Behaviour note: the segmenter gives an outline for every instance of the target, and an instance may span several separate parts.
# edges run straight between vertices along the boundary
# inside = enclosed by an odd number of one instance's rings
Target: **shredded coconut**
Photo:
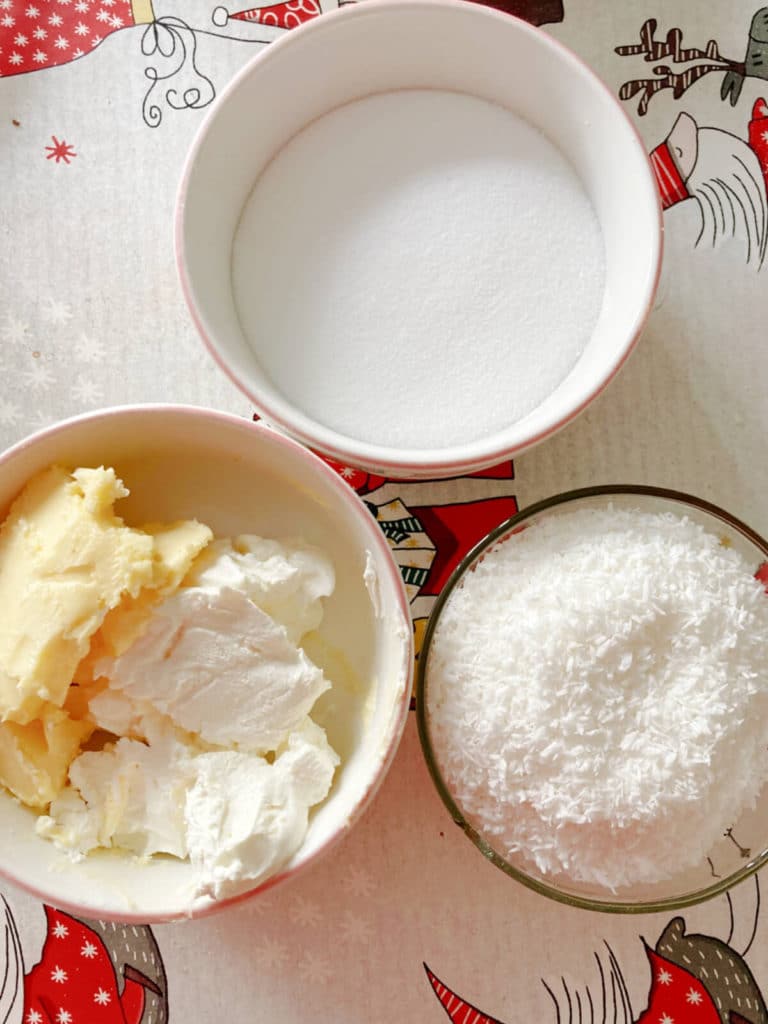
[[[462,812],[502,856],[530,861],[543,873],[616,889],[633,883],[661,881],[701,861],[740,812],[753,804],[766,776],[768,721],[768,598],[743,556],[687,517],[613,508],[566,511],[546,517],[488,551],[447,602],[434,636],[427,666],[430,733],[441,771]]]

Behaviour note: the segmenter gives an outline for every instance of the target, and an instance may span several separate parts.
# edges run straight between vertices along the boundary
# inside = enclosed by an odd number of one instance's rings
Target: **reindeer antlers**
[[[695,59],[722,60],[717,42],[713,40],[709,40],[704,51],[697,48],[681,49],[683,34],[681,29],[676,27],[669,30],[664,43],[654,39],[658,24],[656,19],[651,18],[644,23],[639,33],[640,43],[615,47],[615,51],[619,56],[644,55],[645,62],[654,62],[665,57],[672,57],[673,63],[686,63]]]
[[[715,61],[719,63],[697,63],[679,72],[673,70],[666,64],[653,67],[653,77],[630,80],[621,86],[619,95],[622,100],[628,100],[641,93],[637,114],[644,116],[654,95],[665,89],[672,89],[674,98],[679,99],[687,89],[705,75],[714,72],[734,71],[743,73],[744,65],[721,56],[716,40],[709,40],[704,49],[682,47],[683,34],[681,29],[676,27],[669,30],[664,41],[657,40],[655,36],[658,26],[656,19],[651,18],[644,23],[639,32],[639,43],[617,46],[614,51],[620,56],[631,56],[642,55],[645,61],[651,63],[670,57],[673,64],[689,64],[695,61]]]

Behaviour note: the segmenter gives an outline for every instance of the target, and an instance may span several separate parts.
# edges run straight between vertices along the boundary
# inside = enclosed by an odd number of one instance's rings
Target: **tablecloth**
[[[4,941],[0,941],[0,1003],[6,1024],[162,1024],[166,1021],[329,1022],[504,1022],[766,1022],[760,988],[768,994],[768,926],[756,879],[686,913],[617,918],[563,907],[524,889],[486,862],[451,823],[430,782],[411,720],[399,753],[372,809],[338,848],[295,881],[205,920],[149,928],[78,921],[4,884]],[[519,506],[574,486],[614,482],[652,483],[690,491],[720,504],[764,533],[768,526],[766,274],[768,130],[768,10],[742,0],[703,5],[689,0],[514,0],[498,5],[538,24],[577,51],[605,80],[638,126],[656,169],[665,205],[666,247],[661,285],[645,337],[619,377],[574,424],[521,458],[474,477],[421,483],[389,481],[348,467],[337,467],[372,506],[401,562],[419,637],[432,601],[463,550]],[[250,418],[255,411],[205,354],[181,300],[172,253],[172,215],[181,162],[207,107],[235,71],[271,40],[336,5],[332,0],[295,0],[266,7],[218,6],[211,0],[0,0],[0,446],[62,417],[107,405],[165,400],[211,406]],[[417,565],[401,554],[409,534],[424,549]]]

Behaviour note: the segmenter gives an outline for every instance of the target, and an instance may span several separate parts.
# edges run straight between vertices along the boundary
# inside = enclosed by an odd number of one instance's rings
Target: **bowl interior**
[[[660,256],[660,217],[657,190],[641,142],[613,96],[577,58],[543,33],[518,20],[477,5],[443,0],[401,0],[397,4],[371,0],[303,27],[262,53],[235,79],[206,120],[191,153],[180,192],[177,227],[177,255],[186,296],[201,333],[224,368],[267,416],[301,439],[333,455],[373,469],[398,469],[412,476],[429,475],[438,466],[483,466],[546,435],[579,411],[621,365],[644,321],[655,287]],[[500,104],[541,130],[569,160],[580,177],[598,215],[607,252],[604,302],[593,334],[574,370],[538,408],[497,435],[471,444],[444,449],[405,451],[365,443],[336,433],[289,405],[267,378],[240,327],[231,287],[231,249],[242,209],[261,171],[280,148],[313,119],[357,98],[398,89],[437,89],[461,92]]]
[[[323,623],[311,643],[311,655],[327,669],[335,684],[317,703],[313,716],[326,728],[331,743],[343,759],[328,799],[312,813],[306,841],[279,877],[310,860],[351,821],[384,771],[401,731],[409,696],[411,630],[406,627],[404,598],[396,568],[376,524],[345,483],[314,456],[267,428],[204,410],[163,407],[132,408],[85,417],[54,428],[11,450],[0,463],[0,513],[4,516],[12,499],[32,474],[53,463],[76,465],[113,465],[132,493],[115,508],[131,526],[158,519],[199,518],[220,537],[249,532],[277,538],[299,537],[323,549],[332,559],[336,573],[336,590],[326,602]],[[35,815],[0,791],[0,871],[57,905],[100,916],[157,920],[188,913],[194,874],[191,865],[171,858],[156,858],[146,865],[124,854],[95,854],[77,865],[34,833]]]
[[[738,819],[727,823],[722,836],[702,862],[656,884],[642,883],[611,890],[596,884],[577,882],[564,875],[544,874],[524,854],[507,859],[461,810],[441,772],[439,751],[433,743],[430,727],[429,652],[431,640],[440,612],[465,573],[470,572],[488,549],[501,543],[515,543],[516,533],[540,520],[584,507],[634,509],[651,513],[670,512],[685,516],[723,539],[725,543],[741,553],[756,572],[768,559],[768,543],[742,523],[716,507],[698,499],[670,491],[638,487],[598,487],[564,494],[532,506],[495,530],[468,555],[442,592],[428,627],[421,656],[418,701],[420,735],[432,777],[453,818],[490,861],[525,885],[557,900],[589,909],[628,913],[680,908],[710,898],[751,874],[768,859],[768,784],[763,788],[754,807],[745,810]]]

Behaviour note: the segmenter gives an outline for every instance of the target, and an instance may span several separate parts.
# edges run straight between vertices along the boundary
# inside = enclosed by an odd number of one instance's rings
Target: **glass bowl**
[[[430,655],[435,629],[456,588],[491,548],[544,518],[584,507],[634,509],[651,513],[672,512],[683,515],[721,538],[723,545],[738,550],[754,568],[756,576],[768,584],[768,542],[730,514],[704,500],[670,490],[639,486],[613,485],[571,491],[534,504],[492,530],[458,565],[436,602],[425,635],[418,670],[417,711],[419,733],[427,764],[436,787],[452,818],[485,857],[505,873],[535,891],[568,905],[612,913],[645,913],[680,909],[707,900],[755,873],[768,859],[768,785],[763,787],[753,807],[729,824],[702,862],[661,882],[636,884],[614,890],[595,884],[575,881],[568,876],[543,874],[523,853],[510,857],[502,855],[463,811],[441,772],[439,751],[435,747],[430,729]],[[680,829],[686,828],[685,820],[680,820]]]

